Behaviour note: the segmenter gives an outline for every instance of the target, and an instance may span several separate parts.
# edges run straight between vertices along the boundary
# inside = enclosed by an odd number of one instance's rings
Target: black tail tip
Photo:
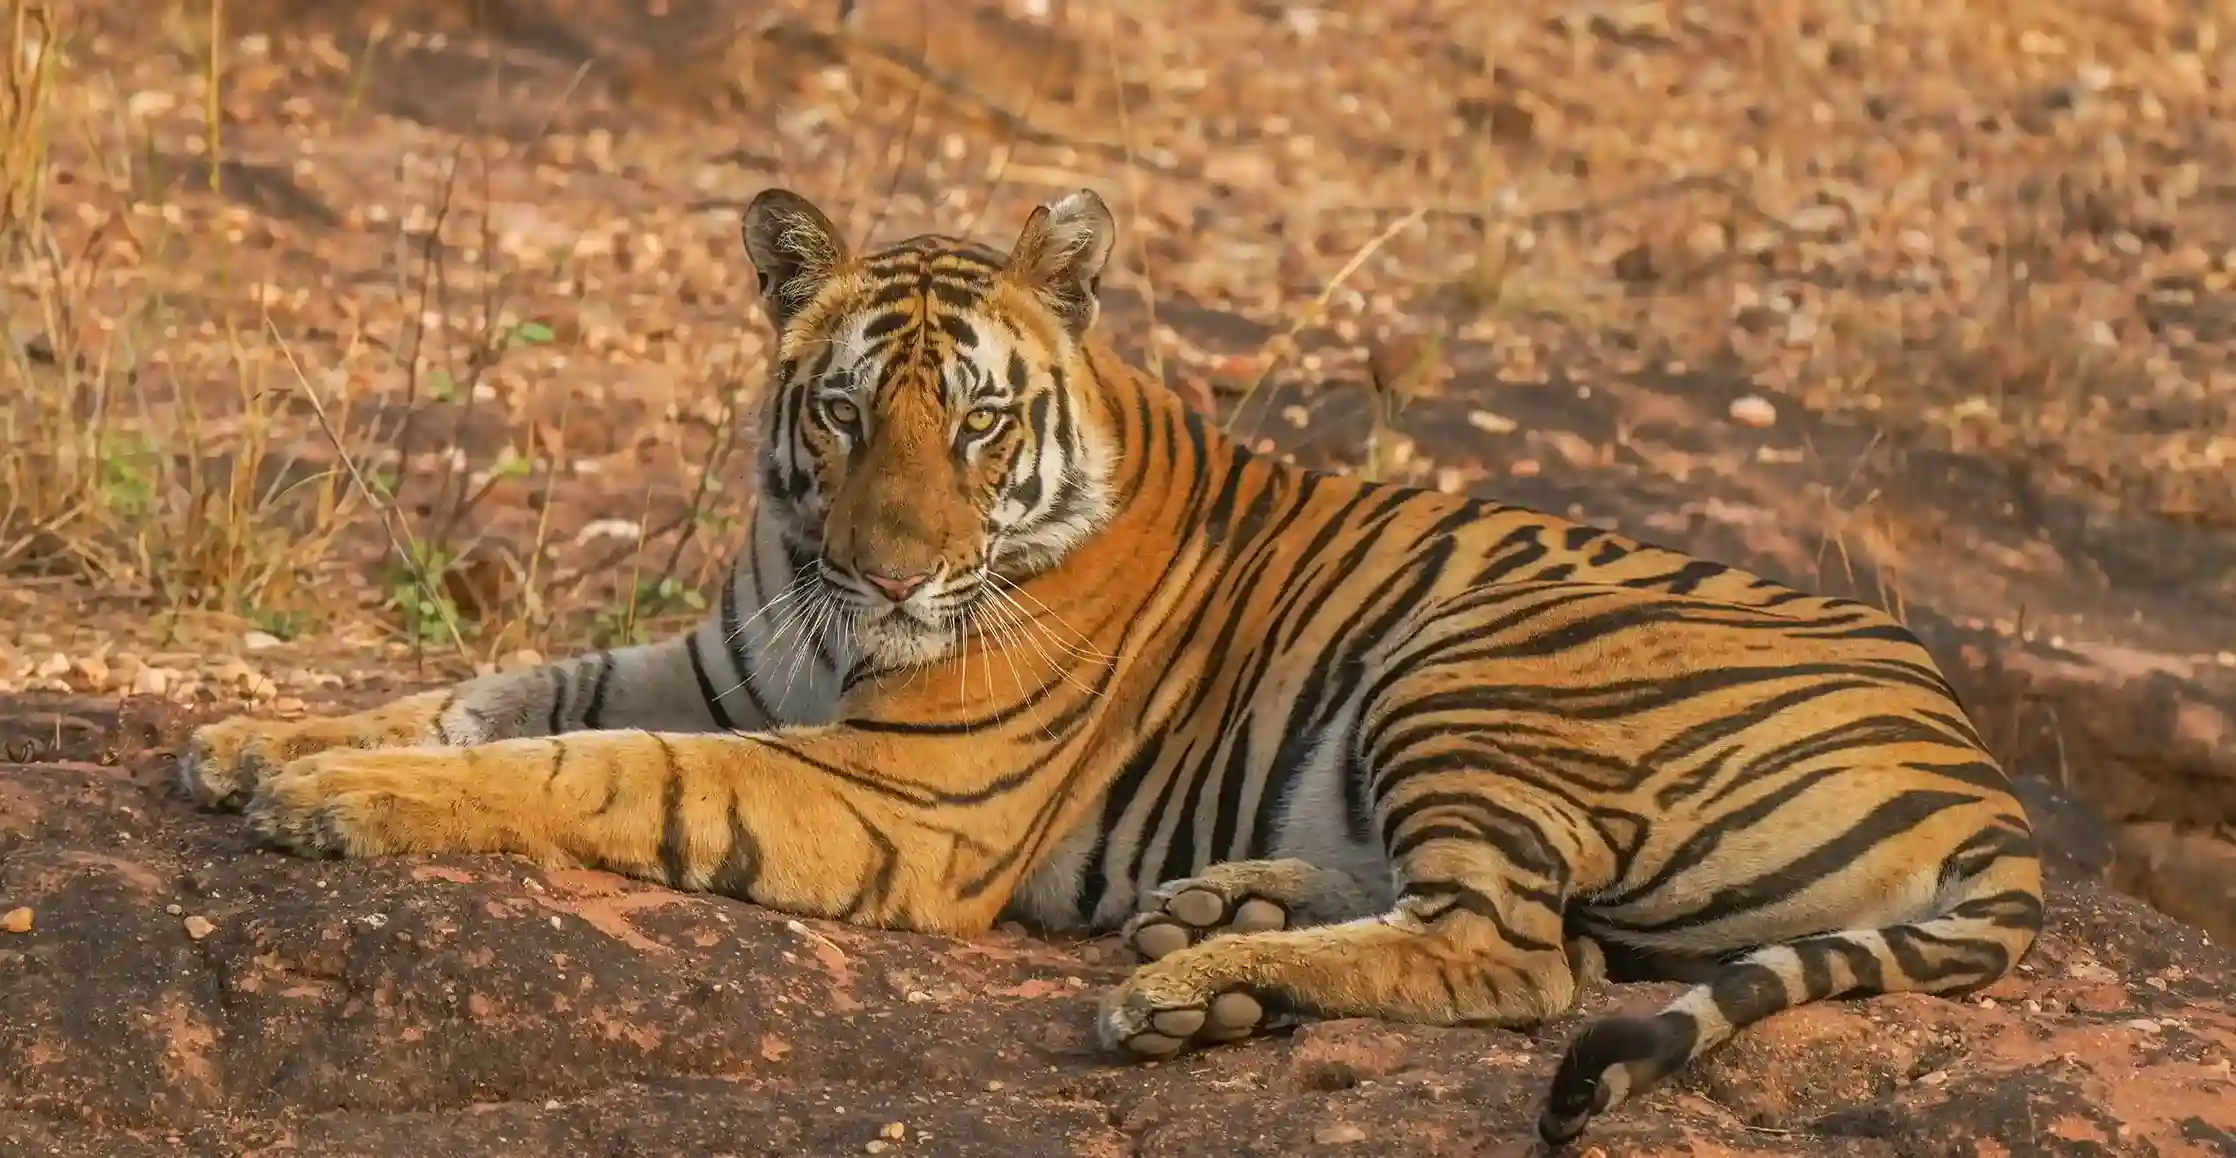
[[[1537,1122],[1537,1134],[1547,1150],[1557,1150],[1580,1137],[1593,1117],[1610,1108],[1618,1093],[1603,1082],[1603,1075],[1612,1067],[1647,1061],[1654,1063],[1630,1074],[1621,1095],[1627,1098],[1661,1075],[1680,1050],[1677,1032],[1663,1017],[1609,1017],[1590,1024],[1572,1041],[1554,1075]]]

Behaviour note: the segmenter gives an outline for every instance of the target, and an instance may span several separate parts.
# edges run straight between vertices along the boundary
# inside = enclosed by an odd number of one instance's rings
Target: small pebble
[[[895,1121],[887,1123],[880,1128],[880,1137],[888,1140],[897,1141],[905,1139],[907,1131],[904,1122]]]
[[[0,917],[0,930],[13,934],[26,934],[32,930],[34,921],[33,909],[27,907],[16,907]]]
[[[272,634],[259,630],[251,630],[243,635],[243,646],[249,651],[260,651],[282,646],[284,642]]]
[[[215,924],[205,917],[198,914],[188,916],[184,919],[183,926],[188,936],[195,941],[199,941],[207,937],[215,931]]]
[[[1777,421],[1777,410],[1772,403],[1757,395],[1747,395],[1733,401],[1729,408],[1729,414],[1733,421],[1752,428],[1767,428]]]
[[[89,691],[104,691],[111,685],[112,673],[110,666],[103,660],[98,657],[82,657],[75,661],[74,666],[82,684]]]
[[[1517,423],[1511,419],[1486,410],[1474,409],[1468,413],[1467,420],[1471,426],[1486,433],[1497,434],[1510,433],[1517,429]]]
[[[1341,1145],[1354,1144],[1366,1140],[1367,1134],[1361,1127],[1347,1123],[1336,1123],[1323,1126],[1315,1130],[1313,1137],[1315,1143],[1322,1145]]]

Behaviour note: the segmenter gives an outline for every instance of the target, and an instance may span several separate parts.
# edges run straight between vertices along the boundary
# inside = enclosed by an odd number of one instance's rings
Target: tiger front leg
[[[445,853],[520,853],[547,865],[581,865],[613,871],[680,889],[723,893],[793,914],[920,931],[967,935],[989,928],[1015,880],[989,848],[962,834],[975,830],[964,817],[951,826],[933,822],[928,783],[884,779],[876,767],[926,768],[930,762],[862,748],[839,729],[813,728],[778,734],[695,735],[615,730],[509,740],[462,748],[332,749],[271,771],[256,787],[245,809],[253,829],[274,843],[301,854],[334,857]]]
[[[331,748],[453,743],[441,722],[463,689],[445,689],[409,695],[369,710],[345,715],[293,721],[239,715],[194,729],[179,759],[178,774],[185,794],[204,806],[238,811],[264,774],[290,761]]]
[[[720,629],[703,625],[694,635],[653,644],[580,655],[532,669],[481,676],[448,688],[409,695],[362,712],[292,721],[238,715],[195,729],[180,756],[178,774],[186,795],[203,805],[237,811],[266,773],[296,759],[330,750],[422,746],[461,747],[504,739],[614,726],[694,731],[763,725],[729,651],[709,652],[709,631],[720,648]]]
[[[1426,1024],[1527,1025],[1555,1016],[1574,1004],[1580,972],[1563,937],[1561,873],[1520,869],[1491,848],[1462,837],[1428,840],[1409,854],[1402,872],[1408,883],[1390,913],[1313,928],[1231,934],[1180,949],[1142,966],[1103,1000],[1098,1027],[1104,1045],[1155,1058],[1193,1046],[1231,1040],[1305,1016],[1362,1017]]]

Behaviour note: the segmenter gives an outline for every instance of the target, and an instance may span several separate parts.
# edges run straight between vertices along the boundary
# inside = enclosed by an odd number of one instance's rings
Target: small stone
[[[1733,401],[1729,408],[1729,414],[1733,421],[1752,428],[1767,428],[1777,421],[1777,412],[1775,406],[1767,400],[1757,395],[1747,395]]]
[[[1321,1145],[1349,1145],[1365,1141],[1368,1135],[1361,1127],[1347,1123],[1335,1123],[1317,1128],[1313,1135],[1314,1143]]]
[[[1504,434],[1514,432],[1519,425],[1513,420],[1486,410],[1474,409],[1467,416],[1467,421],[1474,428],[1492,434]]]
[[[1649,282],[1658,279],[1660,272],[1651,245],[1642,242],[1625,250],[1613,260],[1612,269],[1614,276],[1623,282],[1636,284]]]
[[[904,1122],[896,1121],[887,1123],[879,1131],[880,1137],[894,1141],[905,1140],[907,1130]]]
[[[177,916],[183,916],[184,912],[183,907],[176,903],[172,903],[165,906],[165,911],[168,915]]]
[[[1710,258],[1723,254],[1729,248],[1729,237],[1724,225],[1714,222],[1703,222],[1693,227],[1687,234],[1685,239],[1686,247],[1695,257]]]
[[[104,691],[111,685],[112,673],[109,664],[100,657],[80,657],[73,665],[82,684],[90,691]]]
[[[34,920],[33,910],[28,907],[16,907],[0,917],[0,930],[12,934],[26,934],[32,931]]]
[[[182,924],[188,936],[195,941],[200,941],[215,932],[215,924],[201,914],[187,916]]]
[[[865,1144],[864,1149],[866,1153],[875,1154],[880,1154],[891,1148],[891,1144],[884,1140],[872,1140]]]
[[[250,630],[243,635],[243,646],[249,651],[260,651],[282,646],[284,642],[272,634],[259,630]]]

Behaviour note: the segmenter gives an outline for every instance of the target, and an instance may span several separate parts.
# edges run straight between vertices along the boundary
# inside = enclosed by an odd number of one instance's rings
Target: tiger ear
[[[757,195],[744,211],[741,233],[759,281],[759,288],[774,328],[781,333],[848,259],[846,244],[829,218],[805,198],[784,188],[770,188]]]
[[[1099,282],[1116,241],[1116,225],[1104,201],[1092,190],[1082,189],[1033,210],[1013,247],[1008,265],[1009,275],[1057,313],[1074,339],[1083,335],[1097,318]]]

